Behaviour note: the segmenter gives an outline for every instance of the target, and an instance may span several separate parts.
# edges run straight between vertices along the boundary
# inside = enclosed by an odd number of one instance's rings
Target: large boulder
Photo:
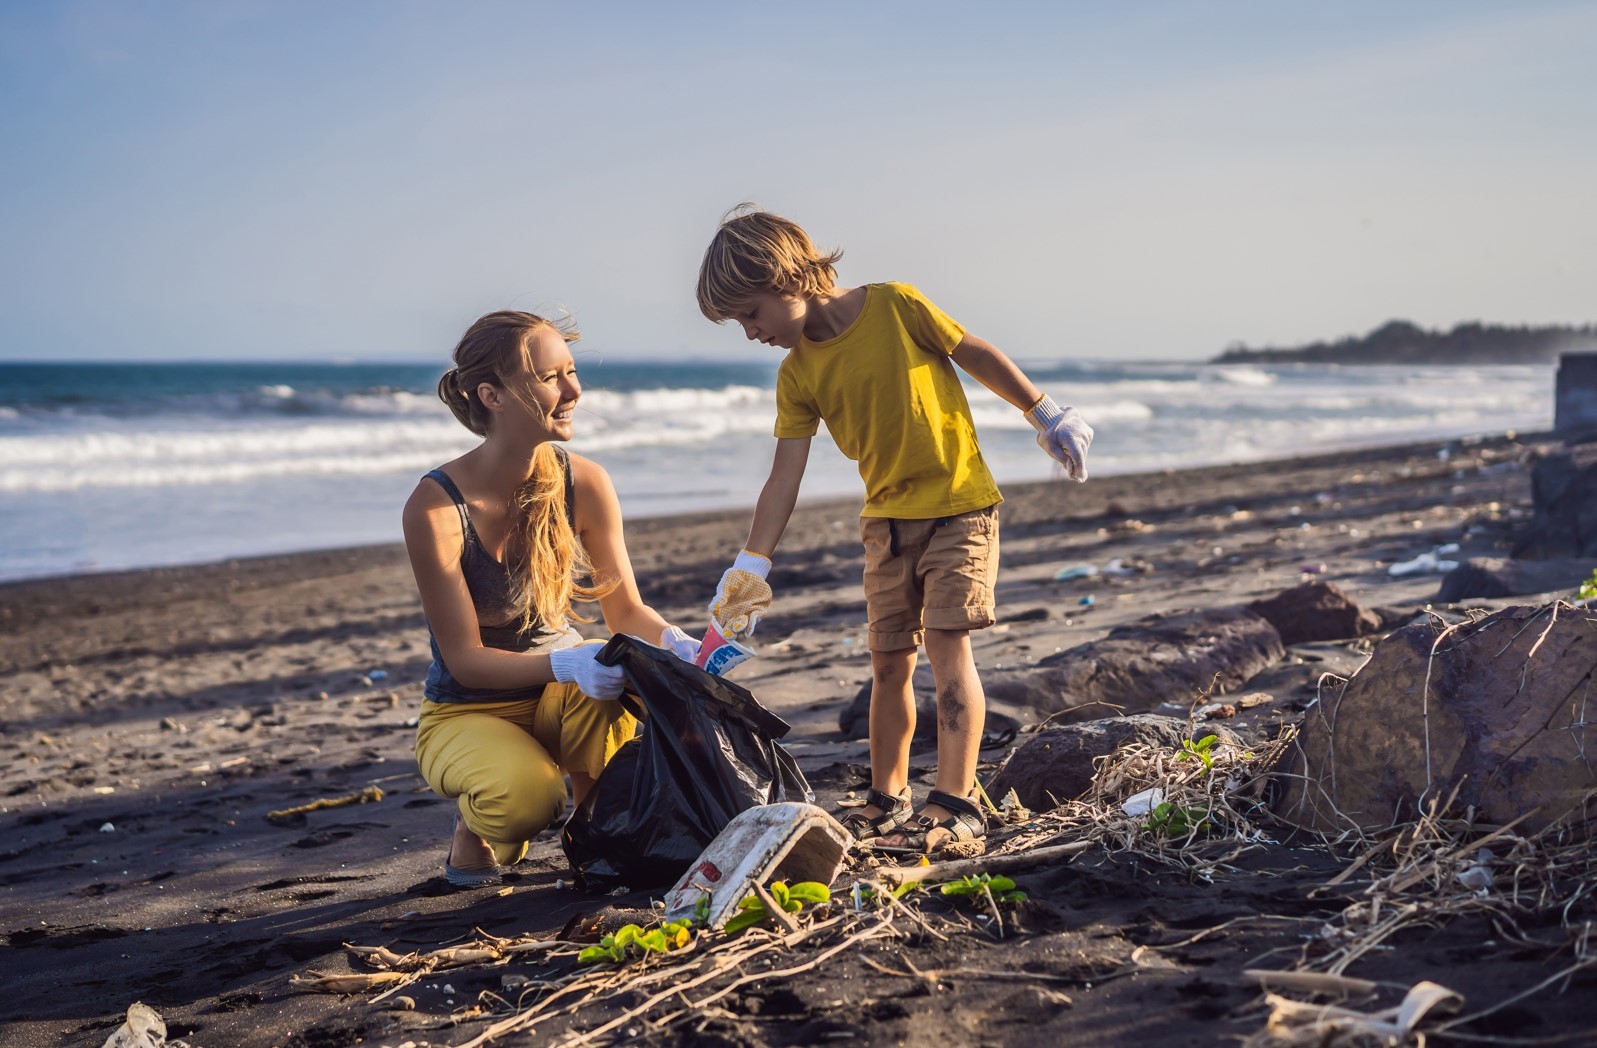
[[[1239,607],[1160,614],[1114,628],[1105,638],[1042,658],[1034,666],[983,674],[986,693],[991,701],[1049,716],[1069,711],[1061,720],[1081,720],[1099,717],[1112,708],[1124,713],[1148,712],[1165,702],[1185,703],[1206,692],[1220,695],[1236,688],[1284,656],[1284,648],[1276,628],[1255,612]]]
[[[1364,608],[1331,582],[1310,581],[1284,591],[1270,599],[1250,603],[1247,607],[1271,623],[1276,629],[1285,645],[1346,639],[1378,631],[1382,619],[1374,612]]]
[[[1530,529],[1514,551],[1516,557],[1539,559],[1597,557],[1597,443],[1586,443],[1567,447],[1540,460],[1531,471],[1534,514]]]
[[[1036,732],[1010,754],[986,788],[995,802],[1013,789],[1023,804],[1034,811],[1045,811],[1085,795],[1093,780],[1095,759],[1115,752],[1127,743],[1145,743],[1172,750],[1179,750],[1185,740],[1216,734],[1221,746],[1242,747],[1241,740],[1227,727],[1202,723],[1194,730],[1185,719],[1151,714],[1139,714],[1063,725],[1049,725]]]
[[[1450,603],[1469,599],[1519,596],[1567,591],[1572,593],[1597,570],[1597,559],[1518,560],[1503,558],[1471,558],[1443,577],[1436,601],[1440,603]]]
[[[1448,627],[1426,622],[1402,628],[1378,643],[1369,661],[1337,692],[1327,694],[1309,710],[1285,769],[1276,811],[1290,823],[1331,833],[1354,827],[1372,830],[1415,819],[1419,806],[1458,790],[1457,812],[1473,807],[1480,822],[1502,824],[1534,811],[1522,826],[1533,831],[1581,806],[1588,791],[1597,788],[1597,730],[1588,738],[1587,721],[1597,705],[1597,612],[1550,604],[1538,607],[1514,606],[1475,622]]]

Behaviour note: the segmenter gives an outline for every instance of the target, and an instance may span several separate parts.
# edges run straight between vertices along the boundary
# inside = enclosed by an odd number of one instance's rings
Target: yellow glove
[[[765,580],[772,566],[769,558],[744,550],[739,553],[732,567],[724,573],[708,611],[724,638],[737,639],[751,635],[770,607],[773,592]]]

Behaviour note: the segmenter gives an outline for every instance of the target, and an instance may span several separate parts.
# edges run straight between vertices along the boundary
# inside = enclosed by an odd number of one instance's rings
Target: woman
[[[610,757],[635,732],[636,722],[616,701],[623,688],[622,672],[594,661],[600,642],[585,643],[571,627],[573,598],[598,601],[606,629],[652,639],[690,659],[698,644],[641,601],[625,547],[619,503],[610,477],[598,464],[556,446],[573,435],[573,410],[582,392],[568,344],[580,336],[534,314],[502,310],[482,317],[463,336],[452,355],[456,366],[439,381],[439,395],[463,424],[485,439],[479,446],[426,475],[404,506],[404,535],[433,644],[415,750],[421,772],[435,793],[459,800],[444,874],[451,885],[476,887],[498,883],[502,869],[525,856],[528,840],[557,819],[567,795],[561,774],[570,775],[575,802],[581,801]]]

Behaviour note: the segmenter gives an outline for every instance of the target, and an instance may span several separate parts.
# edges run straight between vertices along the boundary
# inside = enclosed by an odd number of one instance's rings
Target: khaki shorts
[[[867,602],[869,645],[871,651],[894,651],[922,645],[925,629],[963,630],[984,628],[995,623],[994,591],[999,553],[999,524],[997,505],[949,517],[920,520],[862,517],[860,526],[865,552],[864,587]]]

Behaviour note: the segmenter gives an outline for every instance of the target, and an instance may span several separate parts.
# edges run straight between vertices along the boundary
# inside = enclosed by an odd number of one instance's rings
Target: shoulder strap
[[[471,524],[466,504],[462,494],[455,483],[442,469],[438,468],[428,472],[425,476],[439,484],[451,498],[458,511],[461,523],[463,535],[463,544],[468,542],[473,530]]]
[[[568,523],[574,534],[575,530],[575,493],[574,480],[568,451],[562,446],[554,445],[554,450],[562,466],[564,477],[565,508]]]

